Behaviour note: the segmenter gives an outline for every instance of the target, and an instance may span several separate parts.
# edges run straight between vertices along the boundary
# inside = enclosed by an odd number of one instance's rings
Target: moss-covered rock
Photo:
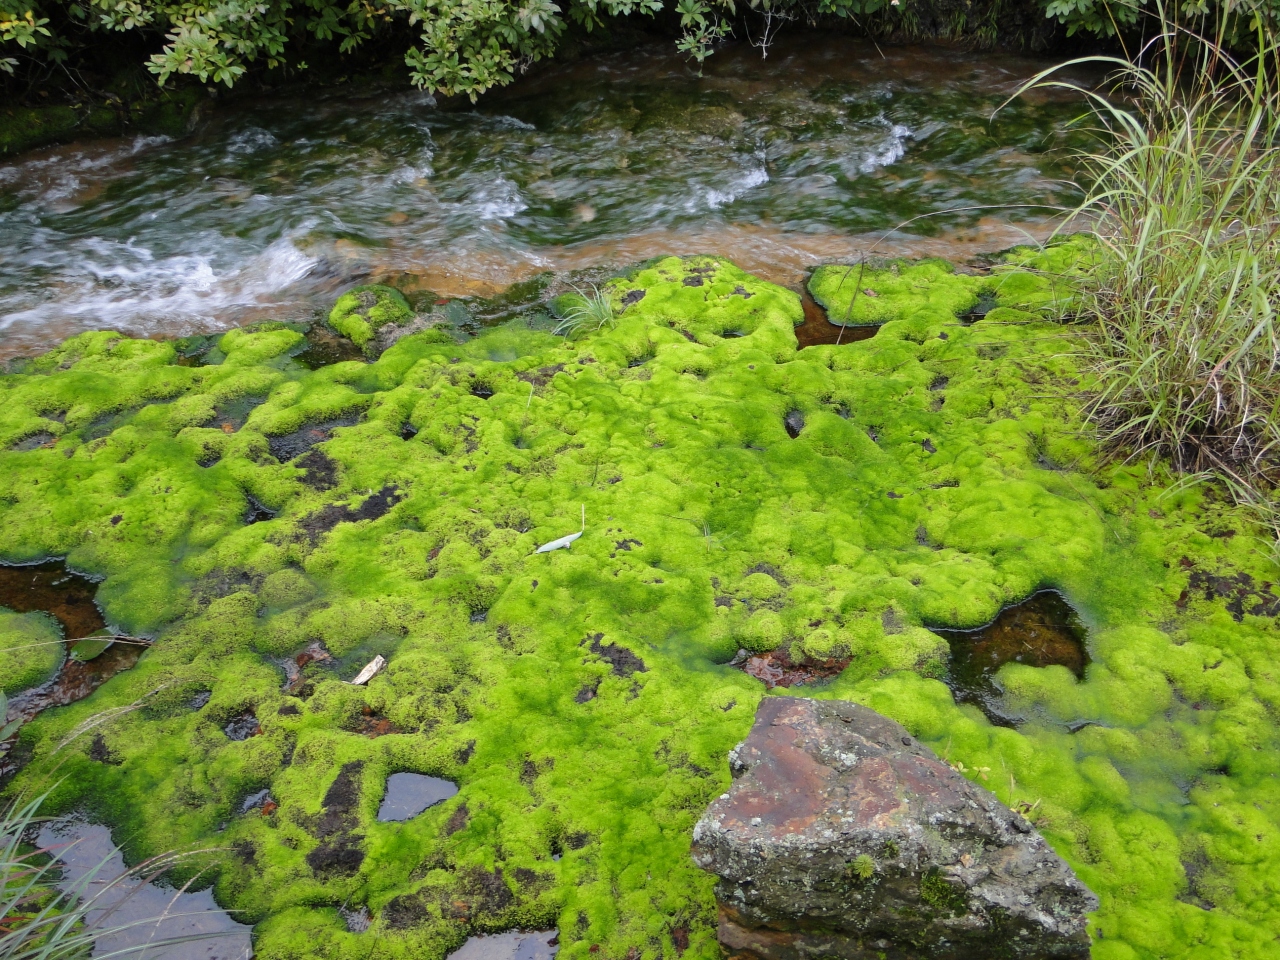
[[[358,287],[339,297],[329,316],[328,322],[331,327],[367,352],[371,350],[378,332],[387,325],[402,326],[413,320],[414,312],[402,294],[394,288],[382,285],[367,285]]]
[[[689,860],[691,826],[728,782],[727,751],[747,733],[764,684],[727,664],[741,647],[850,662],[840,678],[810,694],[859,701],[890,717],[1029,817],[1103,901],[1092,925],[1095,958],[1268,956],[1280,914],[1269,878],[1280,875],[1276,568],[1245,518],[1206,491],[1098,459],[1075,402],[1090,380],[1074,359],[1072,327],[1045,322],[1010,277],[1051,273],[1030,254],[986,276],[957,275],[937,263],[891,267],[859,281],[883,326],[872,340],[797,350],[800,298],[712,258],[661,259],[606,287],[619,309],[615,324],[572,341],[514,322],[459,344],[430,333],[405,335],[372,361],[306,369],[292,360],[302,336],[289,328],[230,331],[217,341],[219,364],[181,366],[173,344],[86,333],[0,380],[0,544],[8,561],[56,555],[103,580],[98,596],[112,625],[157,640],[137,664],[77,705],[44,713],[21,733],[31,760],[11,789],[52,786],[51,809],[81,808],[112,826],[132,857],[188,845],[214,850],[217,898],[255,924],[258,957],[364,957],[374,936],[381,955],[439,960],[471,931],[558,925],[565,958],[717,956],[712,881]],[[928,626],[976,626],[1045,585],[1062,591],[1090,627],[1087,673],[1009,663],[998,674],[1015,728],[994,726],[935,679],[948,649]],[[456,781],[459,795],[402,824],[375,819],[386,776],[405,770]],[[99,730],[116,765],[96,761],[82,741],[51,751],[87,717],[129,705]],[[372,930],[350,934],[337,911],[369,907]],[[389,665],[364,687],[346,683],[379,654]],[[242,810],[243,799],[266,788],[279,807]],[[536,547],[582,529],[571,548],[535,555]]]
[[[55,673],[63,661],[65,652],[59,627],[50,616],[40,613],[21,614],[0,606],[0,690],[9,695],[41,684]]]

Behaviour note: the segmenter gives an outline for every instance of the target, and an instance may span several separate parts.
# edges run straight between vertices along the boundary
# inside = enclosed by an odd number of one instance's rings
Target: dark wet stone
[[[304,348],[292,358],[306,369],[315,369],[336,363],[353,361],[366,362],[366,358],[361,349],[348,339],[338,334],[323,324],[314,324],[307,332]]]
[[[462,830],[468,825],[470,813],[467,804],[464,802],[458,805],[450,816],[444,827],[444,835],[450,836]]]
[[[1201,593],[1206,602],[1221,599],[1226,601],[1225,606],[1235,621],[1242,622],[1244,614],[1262,617],[1280,617],[1280,599],[1269,582],[1258,582],[1247,572],[1227,573],[1217,573],[1196,569],[1187,565],[1191,562],[1184,559],[1182,566],[1190,570],[1187,589],[1178,601],[1179,609],[1184,609],[1192,592]],[[1234,531],[1224,531],[1220,536],[1228,540]]]
[[[200,690],[193,695],[188,702],[188,708],[193,712],[197,712],[209,703],[212,695],[212,690]]]
[[[102,439],[127,422],[137,411],[137,407],[105,414],[94,419],[81,432],[81,439],[85,442]]]
[[[805,426],[805,419],[804,415],[801,411],[793,409],[786,414],[784,418],[784,427],[789,437],[793,439],[798,438]]]
[[[937,451],[935,446],[930,439],[927,438],[920,443],[925,453],[932,454],[937,452]]]
[[[486,622],[488,614],[488,610],[477,610],[470,613],[469,622],[474,623],[481,623]]]
[[[984,292],[980,294],[977,304],[965,313],[958,317],[963,326],[968,326],[980,320],[997,306],[997,300],[992,294]]]
[[[323,842],[306,855],[305,859],[313,871],[322,875],[347,875],[356,873],[362,864],[365,854],[359,845],[359,837],[344,834],[331,841]]]
[[[642,659],[629,650],[616,644],[602,644],[604,634],[598,633],[588,638],[590,641],[589,650],[611,665],[612,671],[615,675],[624,678],[628,677],[638,672],[647,672],[647,668]]]
[[[1041,590],[1022,603],[1005,608],[991,623],[973,630],[956,630],[931,627],[933,631],[947,640],[951,651],[947,682],[958,702],[975,704],[997,725],[1012,726],[1021,720],[1006,712],[996,674],[1005,663],[1015,662],[1034,667],[1065,666],[1080,680],[1089,661],[1085,645],[1087,632],[1078,615],[1061,594],[1053,590]]]
[[[492,387],[487,384],[480,382],[473,384],[470,391],[472,395],[482,399],[488,399],[492,397],[495,392]]]
[[[793,660],[785,648],[760,654],[752,654],[742,649],[730,664],[764,683],[767,689],[778,687],[789,688],[822,682],[838,676],[850,663],[850,658],[813,659],[808,657],[798,662]]]
[[[624,309],[637,303],[644,299],[648,291],[642,287],[628,291],[621,297],[621,303]]]
[[[277,516],[276,512],[271,510],[262,504],[255,498],[246,494],[247,507],[244,519],[245,525],[250,525],[272,519]]]
[[[330,439],[335,429],[353,425],[358,421],[358,415],[353,414],[325,421],[307,424],[287,434],[267,437],[270,454],[282,463],[293,460],[316,445]]]
[[[459,791],[455,784],[445,779],[413,773],[395,773],[388,778],[384,795],[377,816],[378,821],[406,821],[418,815],[427,809],[456,795]]]
[[[599,678],[595,678],[590,682],[584,685],[575,695],[575,702],[579,704],[584,704],[596,698],[598,694],[598,690],[600,683]]]
[[[253,409],[265,402],[266,395],[247,395],[222,402],[215,407],[214,415],[210,425],[227,433],[234,433],[243,427]]]
[[[107,630],[107,625],[94,601],[98,583],[84,576],[67,571],[62,560],[19,566],[0,565],[0,605],[20,613],[41,611],[52,615],[62,627],[68,653],[76,641]],[[88,660],[67,656],[57,674],[41,685],[10,698],[10,716],[29,720],[50,707],[67,705],[82,700],[114,675],[135,665],[148,645],[146,640],[130,638],[108,644],[104,651]],[[4,769],[15,769],[11,761]]]
[[[682,280],[683,285],[690,287],[699,287],[704,286],[704,277],[695,275],[696,276],[687,276]]]
[[[243,741],[261,733],[261,727],[255,715],[251,712],[247,712],[234,718],[223,727],[223,731],[228,738],[234,741]]]
[[[400,438],[405,441],[412,440],[419,433],[418,428],[407,422],[401,426],[399,434]]]
[[[937,375],[931,382],[929,386],[929,391],[940,391],[945,389],[949,383],[949,379],[947,376]]]
[[[1086,960],[1091,950],[1085,919],[1099,902],[1024,818],[949,767],[896,723],[854,703],[768,696],[761,702],[749,738],[729,754],[733,786],[705,812],[692,834],[695,863],[718,876],[719,940],[729,956],[767,960],[798,960],[815,956],[845,960]]]
[[[301,519],[300,527],[309,537],[313,543],[340,523],[355,522],[378,519],[387,514],[394,505],[404,499],[404,495],[398,488],[388,485],[365,499],[358,507],[336,504],[328,504],[319,510]]]

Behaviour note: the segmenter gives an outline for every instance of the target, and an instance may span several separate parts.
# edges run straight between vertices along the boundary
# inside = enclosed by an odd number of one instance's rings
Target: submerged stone
[[[839,675],[850,663],[850,658],[803,658],[797,663],[785,648],[760,654],[752,654],[742,649],[730,664],[764,683],[766,689],[781,687],[789,688],[829,680]]]
[[[719,941],[731,955],[764,960],[795,960],[815,956],[860,960],[986,960],[1003,957],[1031,960],[1084,960],[1091,952],[1085,917],[1099,902],[1025,818],[942,762],[898,724],[862,706],[845,702],[773,697],[762,700],[749,738],[729,755],[733,784],[706,812],[693,831],[694,862],[718,876]]]
[[[393,774],[388,778],[384,795],[377,816],[378,821],[403,821],[411,819],[427,809],[456,795],[458,791],[456,784],[444,779],[420,774],[403,772]]]

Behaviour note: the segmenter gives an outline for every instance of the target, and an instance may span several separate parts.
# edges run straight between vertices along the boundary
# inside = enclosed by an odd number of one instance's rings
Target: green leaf
[[[71,658],[80,662],[91,661],[100,655],[114,643],[114,637],[106,631],[100,631],[90,636],[80,639],[73,646],[70,653]]]

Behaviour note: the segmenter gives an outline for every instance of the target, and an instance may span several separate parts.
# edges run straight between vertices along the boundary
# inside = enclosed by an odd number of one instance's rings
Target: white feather
[[[585,531],[585,503],[582,506],[582,528],[579,532],[570,534],[542,545],[536,549],[535,554],[539,554],[553,551],[559,549],[568,549],[572,543],[582,536]]]
[[[545,544],[537,548],[536,553],[544,553],[563,548],[567,548],[583,534],[580,532],[575,532]]]

